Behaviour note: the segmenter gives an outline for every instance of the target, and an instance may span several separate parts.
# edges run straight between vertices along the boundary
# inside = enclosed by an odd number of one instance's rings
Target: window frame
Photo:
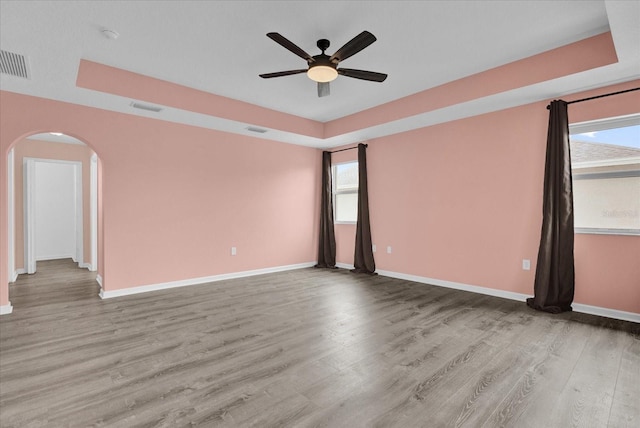
[[[636,170],[633,169],[604,172],[579,172],[580,169],[594,168],[608,166],[615,166],[634,165],[639,164],[635,157],[627,159],[605,160],[597,161],[582,162],[575,166],[572,161],[572,180],[593,180],[640,177],[640,169]],[[627,126],[640,125],[640,114],[633,114],[629,115],[595,120],[571,124],[569,124],[569,134],[572,135],[590,132],[594,132],[625,127]],[[574,234],[581,234],[614,235],[621,235],[640,236],[640,229],[582,228],[584,227],[574,227]]]
[[[332,173],[332,194],[333,212],[333,216],[334,224],[339,224],[356,225],[358,221],[339,221],[337,218],[337,195],[352,194],[358,194],[359,188],[359,183],[355,189],[339,190],[337,188],[337,167],[341,165],[354,164],[358,165],[358,160],[350,160],[348,161],[341,162],[332,165],[331,169]],[[357,217],[357,206],[356,208],[356,219]]]

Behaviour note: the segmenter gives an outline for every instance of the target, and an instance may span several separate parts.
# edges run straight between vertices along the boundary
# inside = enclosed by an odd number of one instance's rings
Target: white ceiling
[[[0,76],[0,89],[148,117],[159,117],[153,113],[132,110],[127,98],[75,87],[80,58],[85,59],[322,122],[329,121],[600,33],[611,30],[619,59],[618,63],[398,121],[324,140],[275,131],[260,137],[319,147],[334,146],[529,102],[558,97],[572,92],[640,78],[640,1],[298,1],[0,1],[0,48],[29,57],[32,78],[27,80],[5,75]],[[267,80],[259,78],[257,74],[307,67],[304,61],[266,37],[266,32],[277,31],[314,56],[319,52],[315,45],[318,38],[330,39],[329,55],[364,29],[373,33],[379,40],[343,63],[345,67],[389,73],[389,78],[383,83],[366,82],[341,76],[331,84],[331,97],[317,98],[315,84],[303,74]],[[245,134],[246,124],[166,107],[161,119]],[[99,32],[103,28],[114,29],[121,37],[110,41]]]
[[[63,134],[59,135],[50,133],[37,133],[26,138],[29,140],[34,140],[50,142],[55,143],[74,144],[79,145],[85,145],[83,142],[73,137]]]

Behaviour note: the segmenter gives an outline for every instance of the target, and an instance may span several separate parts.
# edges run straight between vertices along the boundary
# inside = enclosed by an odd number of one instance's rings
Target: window
[[[570,135],[574,201],[574,225],[576,233],[591,233],[640,235],[640,115],[628,116],[570,125]]]
[[[356,223],[357,219],[358,191],[358,161],[333,165],[333,187],[334,219],[335,223]]]

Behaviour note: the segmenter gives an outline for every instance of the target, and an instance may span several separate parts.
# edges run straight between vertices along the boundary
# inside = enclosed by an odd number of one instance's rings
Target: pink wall
[[[545,103],[535,103],[368,141],[368,164],[371,218],[373,241],[378,247],[375,257],[378,269],[532,295],[541,223],[542,190],[548,114]],[[576,303],[640,313],[640,237],[576,235]],[[570,121],[577,122],[640,112],[640,95],[636,92],[569,106]],[[337,261],[352,265],[354,226],[336,225]],[[639,86],[637,81],[566,97],[570,100]],[[521,267],[522,259],[531,259],[532,270],[524,272]],[[333,160],[355,159],[355,152],[351,151]],[[386,254],[385,246],[392,246],[392,254]]]
[[[0,177],[0,306],[8,303],[6,237],[6,156],[11,145],[27,135],[55,129],[85,141],[100,156],[103,216],[100,226],[104,288],[110,290],[316,260],[320,151],[312,149],[4,92],[0,92],[0,153],[3,157]],[[531,295],[541,222],[542,181],[547,123],[546,103],[535,103],[369,141],[368,151],[372,233],[379,250],[375,255],[378,269],[405,273]],[[638,282],[640,267],[629,255],[640,253],[640,237],[580,236],[576,239],[577,303],[640,313]],[[574,122],[640,112],[640,97],[635,93],[570,106],[570,118]],[[336,226],[339,262],[352,263],[354,226]],[[566,97],[567,100],[638,86],[637,81]],[[354,157],[354,151],[335,156],[334,163]],[[523,257],[532,260],[532,271],[521,270]],[[238,256],[230,257],[230,246],[238,247]],[[391,255],[383,251],[388,244],[394,249]]]
[[[91,259],[90,198],[90,159],[93,151],[86,146],[48,142],[24,139],[14,145],[15,173],[15,258],[16,269],[24,268],[24,247],[23,172],[23,159],[26,157],[61,160],[76,161],[82,162],[83,202],[83,253],[84,263],[90,263]]]
[[[595,235],[579,234],[575,236],[575,259],[576,279],[575,302],[632,312],[640,313],[640,237],[633,236]]]
[[[85,141],[100,157],[102,170],[102,275],[105,291],[124,288],[262,268],[310,262],[316,259],[317,237],[317,195],[319,186],[320,154],[318,150],[96,109],[2,91],[0,95],[0,152],[1,156],[0,189],[0,305],[6,305],[9,300],[7,282],[6,158],[9,148],[17,141],[30,134],[55,130]],[[230,246],[238,247],[238,256],[230,256]]]

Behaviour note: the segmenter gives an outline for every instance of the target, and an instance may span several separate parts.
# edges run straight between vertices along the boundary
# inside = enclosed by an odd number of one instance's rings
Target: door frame
[[[90,240],[91,250],[91,257],[89,269],[91,271],[97,271],[98,267],[98,227],[97,229],[98,219],[98,156],[94,151],[90,159],[90,230],[91,236]]]
[[[78,263],[79,266],[84,267],[83,217],[82,162],[41,158],[23,157],[24,201],[24,234],[25,268],[27,274],[32,274],[36,272],[36,260],[35,237],[37,232],[35,225],[35,203],[36,199],[35,182],[35,178],[37,163],[54,163],[69,164],[73,166],[74,176],[74,184],[75,214],[74,219],[76,248],[73,260]]]
[[[15,267],[15,184],[15,154],[13,146],[8,153],[7,161],[8,205],[8,244],[9,248],[8,255],[8,282],[15,282],[18,274]]]

